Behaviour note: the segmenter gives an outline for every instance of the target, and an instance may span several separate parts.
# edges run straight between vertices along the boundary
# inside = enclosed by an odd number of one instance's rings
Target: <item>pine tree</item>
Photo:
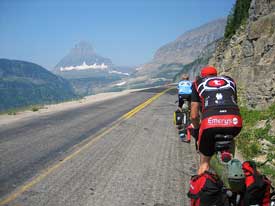
[[[250,6],[251,0],[236,0],[236,2],[227,18],[227,25],[225,29],[225,33],[224,37],[227,38],[229,38],[233,36],[242,24],[245,24],[249,14],[248,13]]]

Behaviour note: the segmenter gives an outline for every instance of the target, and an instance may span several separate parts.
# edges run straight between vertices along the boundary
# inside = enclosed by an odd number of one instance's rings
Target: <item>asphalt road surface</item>
[[[177,132],[173,124],[173,111],[177,108],[174,103],[177,98],[175,89],[168,91],[144,108],[140,107],[133,110],[125,116],[125,114],[151,97],[164,90],[164,88],[157,88],[143,91],[135,92],[128,95],[80,108],[19,122],[0,128],[0,205],[33,206],[74,206],[78,205],[109,206],[134,206],[138,205],[167,206],[189,205],[189,200],[186,195],[189,185],[190,176],[194,173],[197,167],[197,158],[193,144],[180,143]]]

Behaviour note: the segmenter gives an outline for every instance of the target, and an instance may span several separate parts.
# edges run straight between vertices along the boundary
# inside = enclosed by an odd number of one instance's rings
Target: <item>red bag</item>
[[[200,175],[193,176],[190,181],[190,187],[189,191],[187,195],[191,200],[191,206],[220,206],[224,206],[225,200],[223,190],[223,183],[219,178],[218,176],[207,171]]]
[[[270,204],[270,197],[271,181],[265,176],[259,173],[256,168],[256,164],[255,163],[250,161],[247,161],[242,164],[242,168],[244,172],[245,176],[245,182],[246,190],[244,194],[244,206],[255,205],[265,206],[269,206]]]

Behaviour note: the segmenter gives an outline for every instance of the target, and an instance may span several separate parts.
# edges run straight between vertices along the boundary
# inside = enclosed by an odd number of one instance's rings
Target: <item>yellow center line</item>
[[[4,205],[9,203],[14,200],[26,191],[42,180],[66,162],[74,157],[87,148],[93,145],[94,144],[104,136],[119,125],[123,120],[127,120],[133,116],[138,112],[144,108],[168,91],[172,89],[173,88],[169,88],[155,95],[146,101],[125,114],[116,121],[113,125],[108,128],[103,128],[97,135],[89,137],[90,140],[84,145],[73,152],[63,159],[63,161],[61,162],[56,163],[46,169],[42,170],[39,175],[29,182],[24,185],[20,187],[14,192],[1,201],[0,200],[0,205]]]
[[[168,91],[172,89],[173,88],[169,88],[167,89],[162,92],[155,95],[151,98],[146,101],[135,108],[129,112],[122,116],[126,119],[128,119],[135,115],[135,114],[144,108],[155,100]]]

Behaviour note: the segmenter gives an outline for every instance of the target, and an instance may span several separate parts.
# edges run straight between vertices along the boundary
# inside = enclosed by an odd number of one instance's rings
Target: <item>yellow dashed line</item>
[[[116,121],[111,127],[107,128],[103,128],[94,138],[84,145],[65,158],[64,158],[62,162],[59,162],[53,165],[46,169],[41,171],[39,175],[29,182],[21,187],[10,195],[1,201],[0,200],[0,205],[4,205],[9,203],[14,200],[18,197],[23,193],[42,180],[66,162],[71,159],[77,155],[82,151],[96,143],[102,137],[107,134],[121,123],[121,121],[126,120],[130,118],[136,114],[138,112],[147,106],[158,98],[169,90],[173,89],[172,88],[168,88],[162,92],[155,95],[154,96],[125,114]]]

